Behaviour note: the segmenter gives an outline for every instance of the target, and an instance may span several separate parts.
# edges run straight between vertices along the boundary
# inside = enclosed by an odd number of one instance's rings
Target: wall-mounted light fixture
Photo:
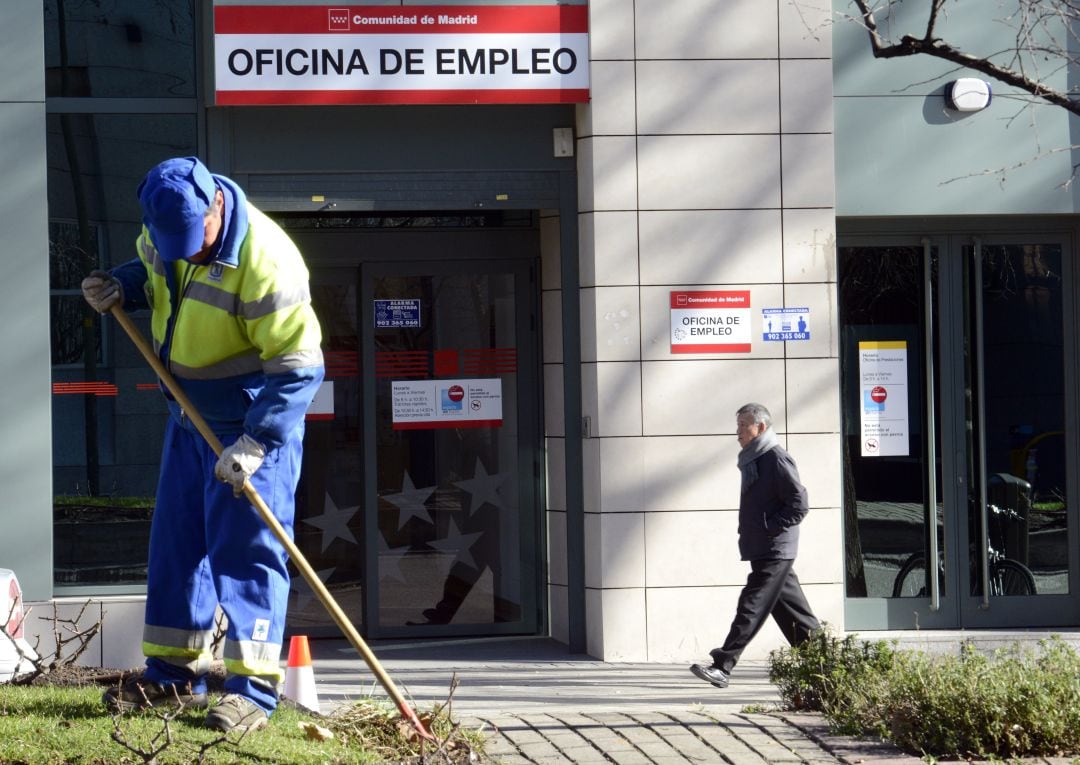
[[[988,106],[992,97],[991,87],[986,81],[976,78],[960,78],[947,84],[945,90],[945,98],[947,106],[955,111],[970,112],[982,110]]]

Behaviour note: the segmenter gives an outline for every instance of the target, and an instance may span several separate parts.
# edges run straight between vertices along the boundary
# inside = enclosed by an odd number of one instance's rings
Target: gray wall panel
[[[3,54],[6,75],[0,78],[0,102],[25,102],[40,101],[44,93],[44,38],[42,4],[41,0],[4,0],[0,5],[0,50]]]
[[[226,116],[212,109],[211,120],[228,119],[232,136],[244,137],[233,141],[227,169],[222,168],[221,157],[210,156],[211,167],[219,172],[239,174],[278,173],[437,171],[501,169],[572,169],[574,158],[554,159],[552,127],[573,127],[575,107],[568,105],[547,106],[383,107],[230,108]]]
[[[1023,123],[1010,123],[1011,107],[994,103],[985,111],[950,122],[937,121],[937,102],[900,97],[836,98],[837,216],[1072,213],[1078,209],[1075,192],[1060,186],[1071,174],[1072,151],[1049,153],[1050,148],[1070,146],[1070,138],[1062,109],[1048,106],[1038,110],[1048,115],[1037,133]],[[999,174],[979,175],[985,171],[1012,167],[1002,178]]]
[[[837,216],[1073,213],[1080,209],[1075,191],[1064,187],[1080,154],[1070,148],[1080,136],[1080,120],[1059,107],[1041,105],[1025,108],[1031,99],[990,80],[995,96],[986,111],[962,114],[945,108],[945,84],[959,77],[981,75],[926,55],[894,59],[874,59],[865,30],[842,15],[854,12],[851,0],[832,0],[837,20],[833,28],[837,207]],[[1007,52],[1015,46],[1013,21],[1003,22],[1013,0],[996,3],[951,3],[936,30],[945,41],[976,54],[1005,51],[996,61],[1004,66],[1012,63]],[[907,2],[893,6],[897,18],[878,17],[879,28],[896,40],[902,34],[924,35],[928,2]],[[1053,86],[1065,89],[1069,72],[1063,69],[1046,77]],[[1041,74],[1046,62],[1026,62],[1029,72]]]
[[[0,468],[5,497],[0,505],[0,527],[10,531],[0,535],[0,567],[15,570],[28,600],[48,599],[52,594],[52,480],[50,343],[48,287],[49,281],[45,142],[45,108],[39,92],[37,103],[0,103],[0,176],[5,180],[0,189],[0,231],[4,232],[5,279],[0,280],[0,305],[4,306],[4,321],[0,323],[0,344],[5,362],[0,365],[0,422],[4,423],[0,449]],[[40,5],[20,2],[19,6],[36,5],[30,16],[40,16]],[[40,31],[33,44],[41,45]],[[21,79],[13,76],[0,81]]]

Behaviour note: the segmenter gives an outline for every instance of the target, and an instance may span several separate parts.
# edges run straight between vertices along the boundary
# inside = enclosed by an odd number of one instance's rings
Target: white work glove
[[[255,473],[265,458],[266,451],[264,446],[246,434],[242,434],[234,443],[223,450],[214,468],[214,473],[217,479],[232,486],[234,495],[238,497],[242,494],[245,481]]]
[[[119,282],[107,272],[100,270],[93,270],[81,283],[81,288],[85,299],[92,308],[99,313],[107,313],[113,305],[122,302],[123,291]]]

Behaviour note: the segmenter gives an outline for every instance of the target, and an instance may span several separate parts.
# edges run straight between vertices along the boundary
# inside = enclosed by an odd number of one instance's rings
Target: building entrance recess
[[[446,225],[465,222],[463,216],[424,216],[425,226],[366,230],[301,228],[289,230],[311,265],[313,302],[323,326],[328,386],[309,420],[296,530],[298,544],[366,637],[534,634],[540,626],[542,468],[538,299],[539,233],[527,214],[515,214],[504,228]],[[300,581],[290,603],[290,625],[309,634],[332,633],[330,623]],[[487,216],[488,226],[501,216]]]

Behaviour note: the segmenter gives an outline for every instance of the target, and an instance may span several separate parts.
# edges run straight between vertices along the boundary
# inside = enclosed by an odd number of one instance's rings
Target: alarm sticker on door
[[[374,303],[375,329],[400,328],[421,328],[420,299],[376,299]]]

